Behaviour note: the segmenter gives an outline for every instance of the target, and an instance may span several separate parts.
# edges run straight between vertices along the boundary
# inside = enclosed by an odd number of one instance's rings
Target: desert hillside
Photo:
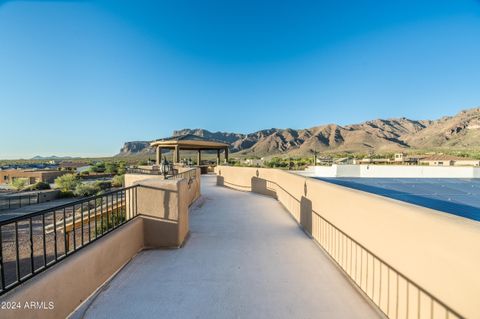
[[[172,132],[174,136],[189,134],[193,134],[228,143],[232,152],[238,152],[243,155],[253,155],[257,156],[278,155],[307,156],[315,150],[322,152],[380,152],[416,149],[440,149],[444,148],[455,149],[475,148],[480,147],[480,107],[463,111],[454,116],[447,116],[437,120],[413,120],[405,118],[380,119],[344,126],[333,124],[322,125],[305,129],[279,129],[275,128],[262,130],[252,133],[246,134],[226,132],[211,132],[205,129],[184,129]],[[154,154],[153,150],[149,146],[149,141],[126,142],[117,156],[144,154]]]

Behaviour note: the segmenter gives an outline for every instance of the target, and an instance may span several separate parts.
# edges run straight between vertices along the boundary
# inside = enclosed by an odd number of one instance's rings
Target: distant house
[[[471,159],[463,157],[454,156],[448,155],[431,155],[433,156],[426,157],[419,160],[419,164],[434,166],[480,166],[480,160]]]
[[[365,159],[356,160],[355,159],[354,164],[388,164],[392,163],[392,160],[388,158],[363,158]]]
[[[333,159],[330,157],[315,157],[316,159],[316,164],[321,165],[332,165],[333,163]]]
[[[61,162],[59,165],[59,169],[65,171],[76,172],[80,172],[85,170],[89,168],[90,166],[89,164],[82,162]]]
[[[262,159],[246,159],[244,162],[244,164],[251,166],[262,166],[264,163],[264,158],[260,158]]]
[[[8,184],[19,178],[23,178],[27,180],[27,184],[34,184],[40,182],[53,183],[56,178],[67,173],[67,171],[49,170],[25,170],[11,169],[9,170],[2,170],[0,173],[0,184]]]
[[[333,164],[342,165],[348,164],[352,164],[354,163],[354,159],[353,158],[343,157],[344,158],[340,158],[333,160]]]
[[[404,153],[395,153],[394,156],[394,163],[399,164],[413,165],[417,165],[421,159],[425,157],[426,156],[408,156]]]

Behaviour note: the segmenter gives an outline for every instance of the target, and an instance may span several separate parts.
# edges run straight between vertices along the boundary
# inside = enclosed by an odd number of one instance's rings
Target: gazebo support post
[[[162,149],[158,146],[156,149],[156,164],[158,167],[161,163],[161,159]]]
[[[220,149],[217,149],[217,165],[220,165]]]
[[[174,150],[174,158],[173,162],[175,163],[179,163],[180,159],[180,150],[179,146],[176,146]]]
[[[225,150],[225,160],[228,164],[228,147],[226,147]]]
[[[199,148],[197,158],[197,165],[200,165],[201,161],[201,151]]]

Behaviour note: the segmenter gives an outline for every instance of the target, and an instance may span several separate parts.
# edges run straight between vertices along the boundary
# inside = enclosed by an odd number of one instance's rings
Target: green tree
[[[20,190],[24,189],[27,185],[28,183],[28,179],[26,178],[16,178],[11,181],[10,186],[16,189],[16,190]]]
[[[105,164],[105,173],[110,174],[117,174],[118,168],[116,163],[115,163],[110,162]]]
[[[59,189],[64,192],[71,191],[75,191],[76,187],[81,183],[77,176],[73,174],[66,174],[56,178],[54,182],[55,186],[55,188]]]
[[[120,175],[124,175],[126,172],[126,163],[122,161],[122,162],[119,163],[118,166],[117,174]]]

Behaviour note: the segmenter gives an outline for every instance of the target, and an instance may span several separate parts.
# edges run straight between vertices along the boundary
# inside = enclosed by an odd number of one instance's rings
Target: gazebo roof
[[[181,149],[188,150],[211,149],[225,149],[230,145],[223,142],[217,140],[207,139],[203,137],[191,134],[186,134],[184,135],[174,136],[166,138],[155,140],[149,144],[153,147],[170,148],[174,148],[178,146]]]

